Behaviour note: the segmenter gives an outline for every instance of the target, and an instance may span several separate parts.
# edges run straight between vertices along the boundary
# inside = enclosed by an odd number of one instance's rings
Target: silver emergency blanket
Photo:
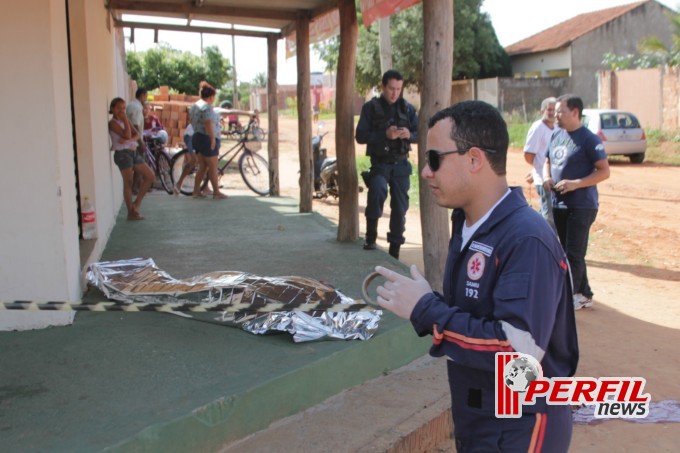
[[[644,418],[599,418],[595,417],[595,405],[581,405],[576,411],[572,413],[573,422],[576,424],[584,424],[591,425],[598,424],[604,421],[611,420],[622,420],[635,423],[672,423],[670,422],[680,423],[680,402],[673,400],[666,400],[662,401],[649,403],[649,414]]]
[[[147,304],[165,303],[170,304],[234,304],[251,303],[258,306],[269,303],[304,304],[357,304],[355,300],[316,280],[299,277],[263,277],[241,272],[223,271],[209,273],[182,280],[175,279],[157,267],[152,258],[135,258],[126,260],[93,263],[88,267],[87,277],[88,283],[102,291],[109,299],[126,303]],[[222,311],[200,313],[170,311],[174,314],[198,320],[239,327],[254,334],[262,334],[278,331],[292,333],[295,343],[322,339],[367,340],[377,331],[382,313],[379,309],[359,312],[324,312],[274,311],[267,313],[230,313]]]

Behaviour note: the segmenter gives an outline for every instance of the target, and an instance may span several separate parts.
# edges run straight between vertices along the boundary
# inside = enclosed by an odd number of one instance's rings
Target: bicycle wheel
[[[185,167],[190,165],[188,157],[192,155],[186,149],[174,155],[171,162],[171,177],[173,185],[177,184]],[[184,179],[180,188],[180,192],[185,195],[192,195],[194,187],[195,177],[198,166],[196,162],[191,170]]]
[[[173,194],[173,182],[171,172],[171,163],[167,155],[163,152],[158,154],[157,162],[157,173],[163,187],[168,194]]]
[[[270,193],[268,164],[266,160],[260,155],[244,149],[243,153],[239,159],[239,167],[242,178],[249,188],[259,195],[267,195]]]

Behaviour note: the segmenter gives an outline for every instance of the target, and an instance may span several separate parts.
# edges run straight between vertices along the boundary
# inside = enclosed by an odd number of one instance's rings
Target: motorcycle
[[[336,157],[327,158],[327,149],[321,147],[323,138],[328,132],[320,133],[325,123],[318,123],[317,133],[312,139],[312,147],[314,166],[314,191],[313,198],[318,199],[322,199],[331,196],[338,198],[339,194],[337,165]]]

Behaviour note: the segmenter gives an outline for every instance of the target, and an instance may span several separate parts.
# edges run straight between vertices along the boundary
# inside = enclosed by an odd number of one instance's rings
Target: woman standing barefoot
[[[198,158],[199,166],[196,176],[193,194],[193,198],[203,198],[200,188],[206,174],[206,172],[213,188],[213,199],[224,199],[228,197],[220,192],[218,181],[217,162],[220,146],[220,133],[219,118],[212,105],[216,95],[216,90],[206,82],[201,82],[200,89],[201,99],[191,107],[189,114],[194,133],[192,139],[193,147]]]
[[[111,149],[114,153],[114,161],[119,168],[123,179],[124,198],[128,213],[127,220],[140,220],[144,219],[139,210],[142,201],[154,180],[154,175],[152,170],[145,162],[138,148],[139,133],[131,126],[126,115],[126,108],[125,101],[121,98],[115,98],[111,101],[109,113],[114,116],[109,123],[109,131],[112,145]],[[135,173],[139,174],[142,178],[138,193],[134,201],[132,199],[132,184]]]

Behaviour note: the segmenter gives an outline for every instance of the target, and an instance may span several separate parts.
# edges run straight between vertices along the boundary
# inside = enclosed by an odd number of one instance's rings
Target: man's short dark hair
[[[403,80],[403,76],[397,71],[392,69],[386,71],[383,75],[382,80],[382,86],[386,86],[390,80],[395,79],[393,80],[401,81]]]
[[[481,101],[465,101],[453,105],[438,112],[429,119],[428,128],[432,128],[435,124],[444,119],[450,118],[454,124],[451,129],[450,137],[456,144],[458,149],[466,149],[474,146],[483,149],[495,151],[485,153],[492,169],[498,176],[506,175],[506,164],[509,141],[507,126],[499,111],[491,105]]]
[[[143,88],[139,88],[136,90],[135,97],[136,99],[140,99],[138,98],[142,95],[146,96],[148,92],[147,89]]]
[[[584,108],[582,99],[576,95],[570,94],[566,94],[557,98],[558,102],[566,104],[569,110],[578,109],[579,117],[581,117]]]

